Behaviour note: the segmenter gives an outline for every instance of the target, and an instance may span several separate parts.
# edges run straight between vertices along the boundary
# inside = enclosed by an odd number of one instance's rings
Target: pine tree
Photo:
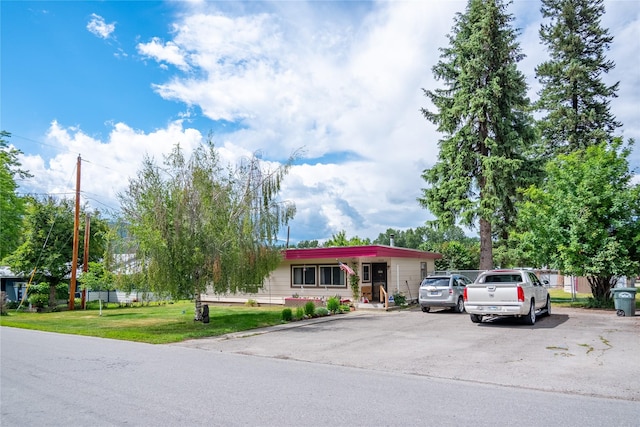
[[[608,87],[602,80],[602,73],[608,73],[615,66],[613,61],[606,60],[605,55],[613,39],[600,25],[600,20],[605,11],[602,0],[542,0],[541,14],[549,23],[541,25],[540,36],[549,51],[550,59],[536,67],[536,77],[543,86],[537,108],[546,114],[539,123],[543,154],[550,157],[558,153],[567,153],[603,142],[612,142],[613,133],[620,125],[610,111],[610,99],[617,96],[618,83]]]
[[[422,109],[423,116],[438,126],[444,136],[439,142],[439,159],[431,169],[425,170],[422,176],[429,185],[419,202],[437,217],[437,223],[446,227],[454,225],[458,221],[467,226],[474,226],[479,221],[481,247],[480,269],[493,268],[492,239],[497,231],[503,232],[514,220],[516,190],[532,177],[523,153],[535,140],[525,78],[517,69],[517,64],[523,57],[516,39],[519,32],[511,27],[513,17],[506,13],[506,6],[501,0],[470,0],[464,13],[457,14],[448,47],[441,49],[441,59],[433,68],[434,76],[445,83],[445,88],[424,91],[438,112]]]

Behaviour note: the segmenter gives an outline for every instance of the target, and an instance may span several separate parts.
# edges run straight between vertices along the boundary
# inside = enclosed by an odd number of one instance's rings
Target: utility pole
[[[79,154],[77,161],[76,193],[75,206],[74,227],[73,240],[73,244],[72,265],[70,285],[69,310],[74,310],[75,306],[75,300],[76,282],[79,246],[79,224],[80,202],[81,163],[81,158]]]
[[[83,263],[83,267],[82,271],[85,273],[88,272],[89,254],[90,219],[90,215],[87,211],[85,221],[84,247]],[[81,302],[82,310],[86,309],[86,302],[87,290],[83,288],[81,296],[82,296]]]

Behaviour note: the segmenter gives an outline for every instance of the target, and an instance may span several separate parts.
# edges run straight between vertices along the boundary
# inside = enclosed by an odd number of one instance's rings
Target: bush
[[[314,302],[310,301],[309,301],[305,304],[304,309],[305,315],[310,316],[308,317],[313,317],[315,313],[316,309]]]
[[[284,308],[282,311],[282,319],[287,322],[292,321],[293,317],[292,310],[289,308]]]
[[[6,308],[9,309],[16,309],[19,307],[20,303],[19,301],[8,301],[6,304]]]
[[[33,306],[37,308],[43,308],[48,305],[48,301],[49,299],[48,295],[37,293],[35,293],[28,297],[29,304],[30,302],[32,306]]]
[[[298,320],[300,320],[304,318],[304,308],[300,306],[296,307],[295,319]]]
[[[330,313],[336,313],[340,308],[340,298],[338,297],[329,297],[327,301],[326,307]]]
[[[402,306],[406,305],[406,297],[401,293],[394,293],[393,296],[395,305],[398,306]]]
[[[327,316],[329,315],[329,311],[327,308],[323,307],[318,307],[317,309],[316,307],[315,314],[319,317]]]
[[[340,311],[343,312],[349,312],[351,309],[350,305],[346,304],[342,304],[341,306],[340,304]]]
[[[252,299],[248,299],[245,303],[245,306],[252,307],[258,307],[259,305],[259,304],[256,300]]]
[[[613,309],[615,304],[612,298],[610,299],[596,299],[592,297],[589,297],[586,304],[586,308],[601,309]]]

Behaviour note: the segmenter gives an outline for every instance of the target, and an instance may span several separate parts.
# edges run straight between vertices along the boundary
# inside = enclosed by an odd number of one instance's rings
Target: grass
[[[102,316],[98,310],[79,310],[44,313],[20,312],[10,309],[8,315],[0,317],[0,326],[14,327],[61,333],[82,335],[158,344],[177,342],[194,338],[209,337],[274,325],[282,323],[281,307],[216,306],[209,304],[210,323],[194,322],[194,302],[183,301],[172,304],[102,309]]]
[[[549,289],[549,292],[553,305],[564,307],[573,307],[582,308],[589,307],[589,300],[592,296],[591,294],[579,293],[575,295],[575,299],[572,299],[571,293],[566,292],[562,289]],[[635,299],[636,309],[640,309],[640,292],[636,290],[636,297]],[[613,308],[613,302],[611,302],[611,308]]]
[[[549,294],[551,298],[553,304],[557,306],[570,307],[586,307],[588,302],[588,298],[591,297],[591,294],[579,294],[581,293],[575,295],[575,300],[572,300],[572,294],[564,291],[563,289],[549,289]]]

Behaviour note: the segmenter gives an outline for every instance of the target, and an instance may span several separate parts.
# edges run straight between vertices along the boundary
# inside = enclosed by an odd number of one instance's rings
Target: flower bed
[[[290,297],[285,299],[285,307],[304,307],[306,303],[310,301],[313,302],[316,307],[320,307],[324,306],[324,301],[319,298],[300,298]]]

